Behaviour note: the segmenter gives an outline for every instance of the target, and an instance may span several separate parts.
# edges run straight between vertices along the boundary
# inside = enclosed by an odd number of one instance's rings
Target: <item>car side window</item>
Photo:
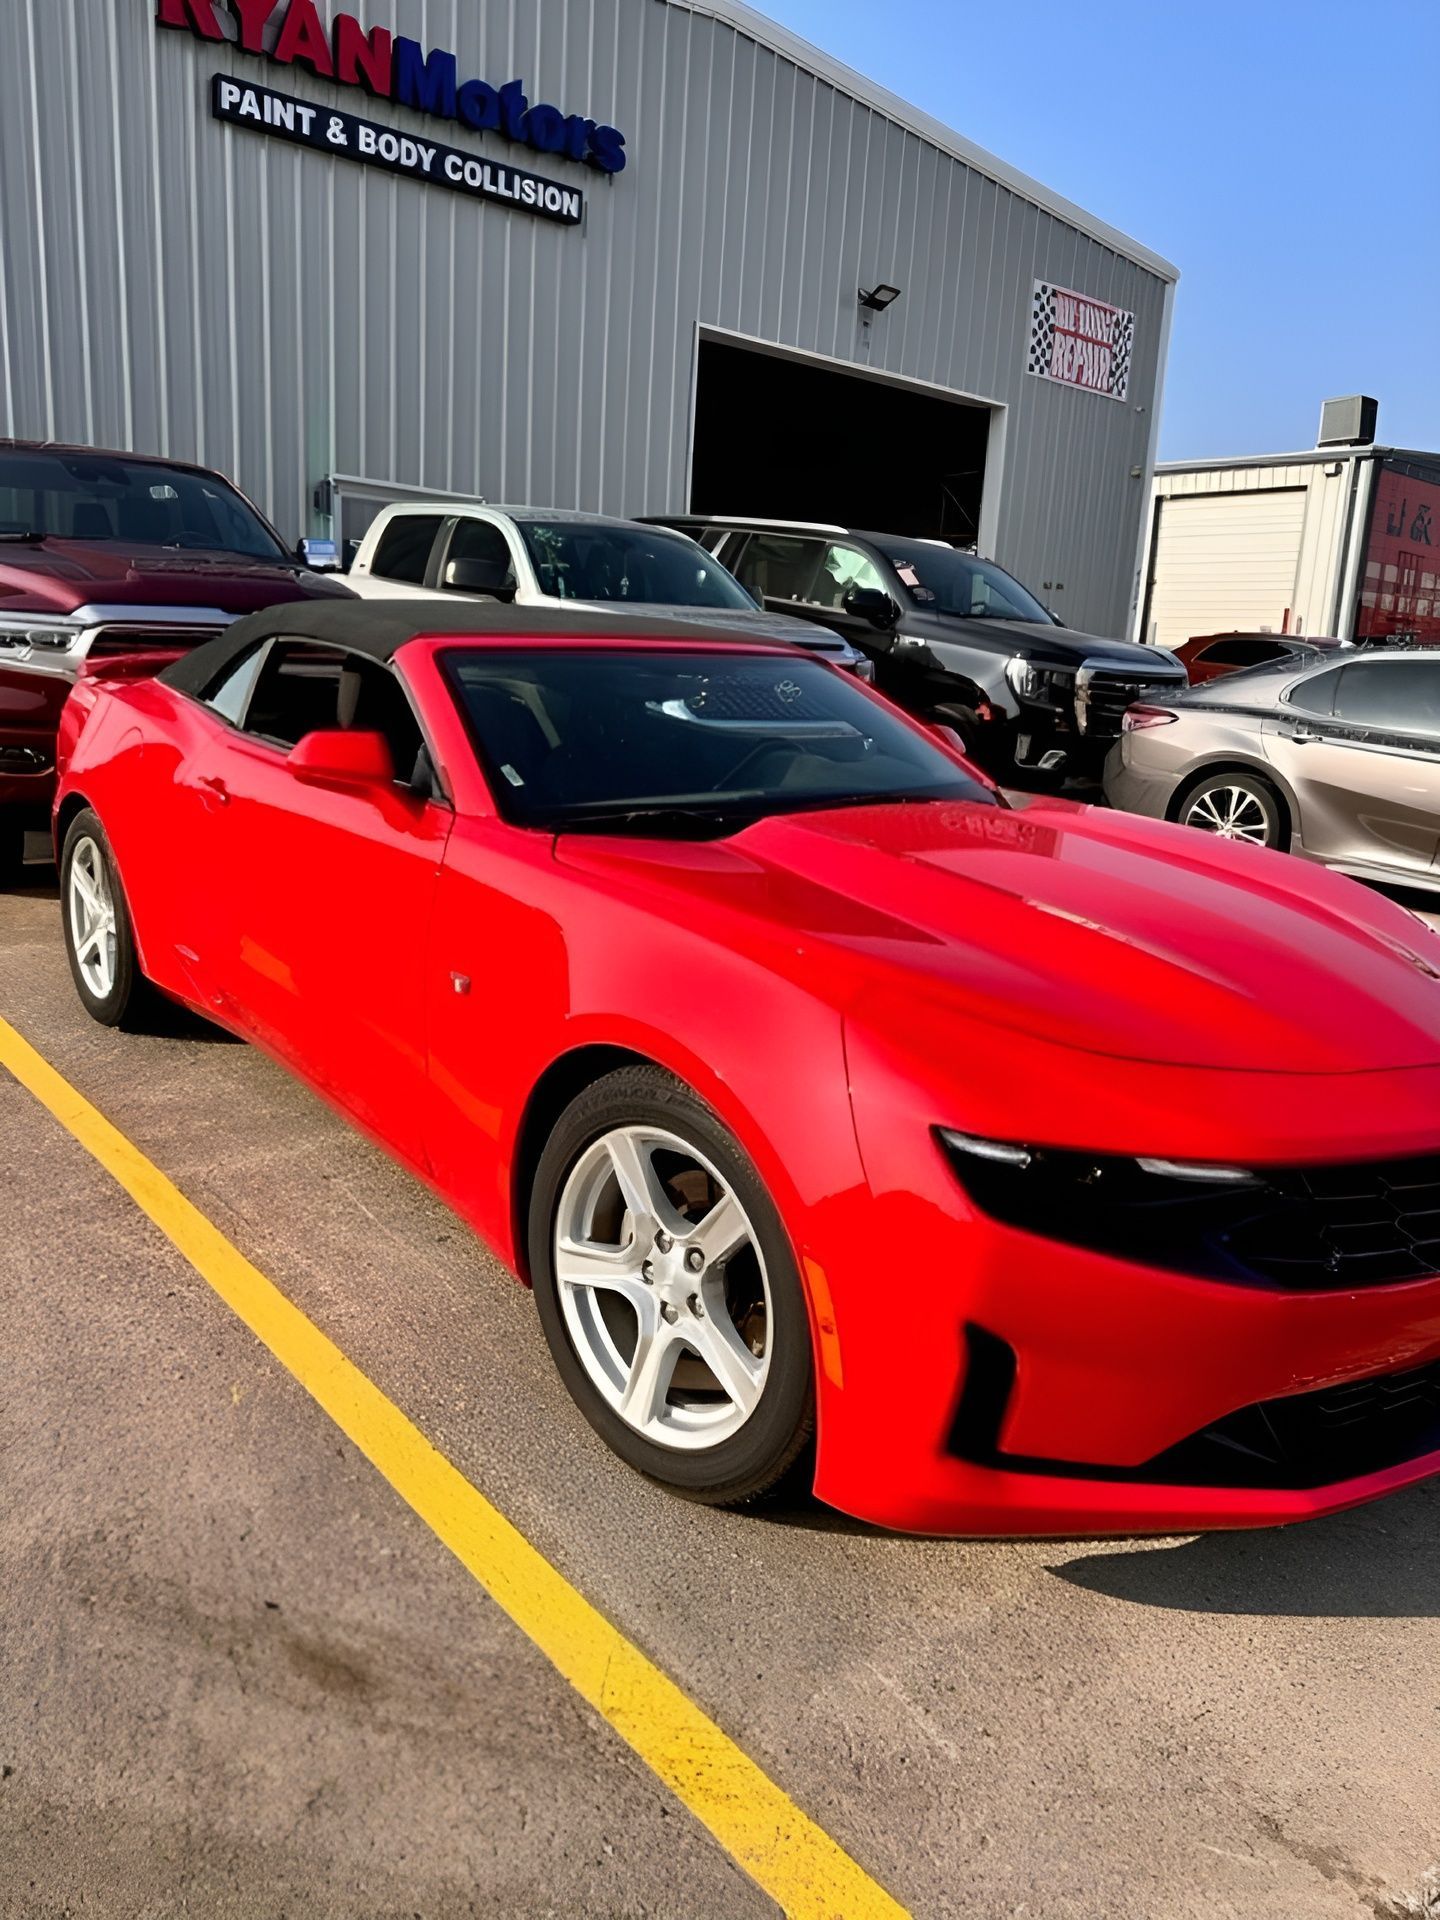
[[[380,536],[370,570],[373,575],[418,585],[424,584],[434,543],[442,525],[441,516],[401,513],[392,518]]]
[[[791,536],[765,533],[752,535],[738,564],[737,578],[758,599],[807,601],[811,599],[824,550],[820,541]]]
[[[447,562],[462,560],[478,562],[497,569],[497,577],[503,572],[502,588],[514,591],[518,585],[515,575],[511,550],[502,530],[492,522],[462,517],[454,528],[446,556]]]
[[[1292,688],[1287,697],[1287,704],[1309,713],[1327,716],[1333,715],[1340,677],[1344,669],[1333,668],[1304,681]]]
[[[1440,658],[1351,663],[1340,670],[1335,716],[1351,725],[1397,735],[1419,735],[1440,740]]]
[[[220,717],[237,728],[243,719],[249,697],[259,671],[266,642],[255,643],[213,681],[200,696],[202,702]]]
[[[343,657],[340,651],[311,642],[278,640],[270,649],[256,679],[244,717],[244,731],[288,751],[310,732],[335,729],[338,724],[338,698]]]
[[[390,748],[398,781],[412,781],[425,740],[398,677],[383,664],[363,656],[302,641],[280,641],[266,655],[245,715],[244,732],[289,751],[311,732],[333,730],[378,732],[384,736]]]
[[[1260,639],[1238,639],[1218,642],[1202,650],[1199,656],[1200,662],[1235,666],[1239,667],[1255,665],[1283,658],[1293,650],[1283,641]]]
[[[811,593],[811,603],[835,611],[842,611],[847,594],[856,589],[888,592],[879,569],[869,557],[859,550],[850,546],[832,545],[827,549]]]

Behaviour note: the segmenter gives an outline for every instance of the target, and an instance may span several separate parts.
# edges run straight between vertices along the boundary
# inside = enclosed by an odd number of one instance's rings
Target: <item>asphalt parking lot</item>
[[[60,947],[54,873],[37,865],[24,892],[0,898],[0,1015],[151,1159],[554,1565],[904,1909],[916,1915],[1385,1920],[1424,1912],[1440,1850],[1440,1487],[1292,1531],[1144,1542],[938,1542],[884,1537],[805,1504],[758,1518],[679,1504],[629,1473],[582,1423],[555,1376],[529,1300],[438,1203],[263,1057],[195,1025],[153,1039],[113,1035],[82,1017]],[[26,1920],[65,1915],[365,1920],[488,1915],[739,1917],[778,1909],[557,1671],[73,1137],[1,1070],[0,1129],[7,1165],[0,1270],[0,1913]]]

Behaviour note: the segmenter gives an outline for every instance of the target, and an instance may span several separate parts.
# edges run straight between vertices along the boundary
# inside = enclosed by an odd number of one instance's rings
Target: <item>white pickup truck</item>
[[[612,616],[639,606],[675,619],[692,612],[708,629],[733,623],[739,637],[786,641],[868,679],[873,677],[873,663],[845,638],[805,620],[764,610],[720,563],[687,535],[628,521],[574,512],[504,508],[445,501],[398,504],[384,509],[369,528],[345,580],[360,597],[406,599],[469,596],[555,609],[555,605]]]

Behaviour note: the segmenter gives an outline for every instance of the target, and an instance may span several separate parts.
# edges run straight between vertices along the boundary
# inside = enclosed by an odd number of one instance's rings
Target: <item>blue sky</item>
[[[1174,262],[1181,272],[1162,423],[1164,458],[1273,451],[1313,445],[1322,398],[1362,390],[1379,398],[1382,442],[1440,449],[1440,153],[1435,136],[1440,33],[1432,7],[1403,0],[1111,0],[1085,7],[1068,0],[757,0],[769,15]]]

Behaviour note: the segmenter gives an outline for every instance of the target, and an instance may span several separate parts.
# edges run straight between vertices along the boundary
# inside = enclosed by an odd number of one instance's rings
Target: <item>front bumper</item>
[[[962,1051],[931,1031],[935,1089],[920,1092],[926,1068],[847,1027],[847,1055],[866,1186],[827,1207],[823,1242],[804,1252],[816,1312],[820,1418],[816,1494],[873,1524],[922,1533],[968,1535],[1157,1533],[1281,1524],[1353,1506],[1440,1471],[1440,1371],[1434,1435],[1412,1423],[1389,1453],[1372,1431],[1328,1448],[1321,1475],[1223,1463],[1208,1484],[1195,1462],[1220,1457],[1197,1437],[1264,1406],[1440,1366],[1440,1277],[1321,1293],[1216,1281],[1162,1270],[1047,1239],[1043,1219],[1024,1232],[981,1214],[915,1109],[921,1101],[953,1124],[957,1086],[968,1086],[966,1122],[994,1139],[1028,1138],[1027,1081],[1054,1067],[1050,1096],[1057,1113],[1079,1103],[1084,1073],[1089,1122],[1110,1150],[1279,1166],[1432,1154],[1440,1145],[1440,1068],[1297,1076],[1139,1067],[1136,1063],[1074,1060],[1077,1079],[1066,1080],[1060,1049],[1017,1072],[1013,1036],[977,1034]],[[1013,1374],[983,1377],[987,1341],[1013,1354]]]
[[[28,826],[44,826],[55,791],[57,738],[60,714],[72,685],[71,677],[52,672],[29,674],[0,663],[0,808],[21,814]]]
[[[1376,1457],[1374,1432],[1357,1436],[1354,1472],[1332,1451],[1319,1484],[1283,1484],[1314,1476],[1226,1458],[1198,1438],[1222,1423],[1243,1433],[1242,1409],[1440,1364],[1440,1279],[1351,1293],[1317,1295],[1244,1288],[1145,1269],[1005,1228],[971,1213],[964,1200],[937,1192],[883,1208],[891,1231],[924,1233],[924,1336],[866,1353],[863,1338],[843,1344],[843,1395],[876,1409],[863,1434],[846,1419],[823,1436],[816,1493],[859,1518],[903,1530],[947,1535],[1166,1532],[1286,1523],[1355,1505],[1440,1471],[1440,1415],[1432,1446],[1407,1431],[1400,1458]],[[1013,1376],[994,1366],[1002,1350],[1014,1355]],[[1215,1484],[1205,1484],[1203,1460],[1216,1460]]]

